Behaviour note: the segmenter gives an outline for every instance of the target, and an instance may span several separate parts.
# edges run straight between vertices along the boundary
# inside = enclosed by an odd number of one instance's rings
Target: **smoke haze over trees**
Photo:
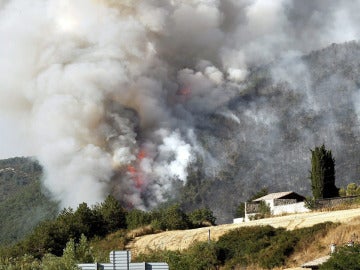
[[[359,175],[360,168],[355,158],[359,150],[359,82],[360,74],[359,43],[349,41],[358,39],[360,18],[354,11],[360,8],[359,2],[340,1],[250,0],[202,0],[180,1],[155,0],[145,1],[81,0],[77,1],[43,0],[33,3],[23,0],[0,1],[0,120],[2,157],[17,155],[34,155],[44,168],[43,185],[62,207],[75,206],[83,202],[93,204],[101,201],[110,193],[130,207],[149,209],[164,201],[175,198],[178,190],[197,195],[184,202],[191,209],[196,204],[210,207],[218,217],[229,218],[239,201],[260,188],[269,187],[269,191],[283,189],[295,189],[299,192],[309,193],[307,174],[310,166],[308,149],[325,142],[337,158],[337,174],[340,184],[352,181]],[[330,44],[348,42],[340,45]]]

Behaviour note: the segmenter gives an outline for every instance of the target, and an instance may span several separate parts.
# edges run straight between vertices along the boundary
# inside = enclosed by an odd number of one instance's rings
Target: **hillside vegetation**
[[[130,210],[125,209],[110,195],[104,202],[90,207],[85,203],[80,204],[76,210],[70,209],[64,209],[56,218],[41,222],[22,240],[13,245],[0,248],[1,269],[45,270],[73,270],[76,263],[84,262],[107,261],[109,251],[116,249],[132,249],[135,261],[149,260],[154,261],[167,261],[172,269],[240,269],[245,266],[254,269],[273,269],[299,263],[306,257],[302,256],[297,261],[296,256],[299,252],[303,253],[315,246],[311,256],[328,253],[329,235],[343,225],[338,224],[347,221],[354,226],[344,230],[344,226],[338,233],[337,242],[359,233],[359,219],[354,221],[348,221],[360,214],[360,208],[339,211],[317,212],[277,217],[253,221],[248,223],[223,225],[200,228],[214,223],[214,218],[208,209],[198,209],[190,213],[185,213],[177,204],[164,205],[150,212],[144,212],[136,209]],[[148,239],[143,244],[143,249],[137,248],[143,239]],[[207,238],[210,229],[210,240]]]
[[[227,224],[191,230],[173,231],[168,231],[155,234],[147,235],[136,238],[126,247],[130,248],[134,253],[142,253],[148,250],[184,250],[196,242],[208,241],[209,229],[211,240],[216,241],[224,234],[232,230],[245,227],[261,226],[265,226],[269,225],[275,228],[284,228],[288,230],[291,230],[308,227],[324,222],[343,223],[352,223],[352,220],[360,216],[360,208],[353,209],[321,212],[315,212],[296,214],[255,220],[243,223],[233,224]],[[334,241],[338,242],[347,241],[346,236],[338,236]],[[358,232],[360,237],[360,227]]]
[[[281,269],[299,266],[306,262],[329,254],[331,243],[335,243],[340,247],[345,245],[350,239],[354,239],[358,243],[360,232],[360,208],[345,210],[299,214],[263,219],[240,224],[230,224],[192,230],[164,232],[158,234],[142,236],[134,239],[128,246],[140,260],[150,259],[167,260],[176,263],[175,257],[192,256],[195,248],[208,250],[208,231],[211,230],[211,242],[218,248],[226,241],[232,241],[232,247],[226,247],[230,250],[225,252],[227,260],[221,263],[215,255],[211,257],[214,261],[212,265],[221,264],[227,267],[223,269],[244,269],[240,267],[252,265],[250,269]],[[187,269],[188,265],[182,266],[177,265],[176,269]],[[245,234],[249,234],[249,238],[247,239]],[[209,269],[205,267],[195,269]],[[234,251],[236,255],[232,255]]]
[[[214,213],[220,223],[229,223],[238,204],[263,187],[269,187],[269,192],[293,190],[307,197],[311,194],[309,178],[311,149],[324,143],[331,150],[335,160],[336,182],[338,186],[346,186],[349,182],[359,182],[360,165],[357,156],[360,151],[359,122],[360,116],[359,112],[360,58],[360,42],[349,42],[342,44],[335,44],[301,57],[278,59],[267,65],[252,68],[251,72],[238,93],[227,105],[219,109],[219,113],[205,114],[196,116],[195,131],[202,146],[216,158],[219,164],[215,164],[202,159],[189,168],[189,177],[182,194],[183,203],[190,209],[200,206],[208,206]]]
[[[42,169],[38,162],[29,158],[10,158],[12,159],[0,160],[0,244],[7,244],[14,243],[21,239],[31,231],[41,220],[54,218],[58,212],[57,205],[49,200],[44,194],[41,187],[40,180],[42,173]]]

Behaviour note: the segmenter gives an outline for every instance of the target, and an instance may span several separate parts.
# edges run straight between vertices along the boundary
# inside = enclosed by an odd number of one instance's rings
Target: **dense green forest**
[[[120,237],[117,248],[124,249],[126,243],[131,239],[126,235],[129,230],[149,226],[152,228],[147,233],[166,230],[187,229],[211,225],[215,225],[215,218],[210,210],[206,208],[196,210],[187,214],[183,211],[178,204],[161,206],[150,212],[145,212],[138,210],[127,210],[121,206],[119,202],[111,196],[108,196],[105,201],[94,206],[90,207],[85,203],[80,204],[76,210],[70,208],[62,210],[56,218],[43,221],[39,224],[24,238],[20,241],[11,245],[3,246],[0,250],[0,257],[2,261],[2,269],[18,269],[19,265],[24,269],[73,269],[75,262],[83,262],[102,261],[107,260],[109,250],[91,248],[88,239],[95,243],[109,234],[116,232]]]

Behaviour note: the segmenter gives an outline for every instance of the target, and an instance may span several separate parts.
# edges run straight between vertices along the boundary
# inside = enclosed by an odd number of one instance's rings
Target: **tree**
[[[189,219],[191,223],[192,223],[194,227],[198,227],[215,225],[216,218],[214,216],[212,211],[208,208],[200,208],[202,209],[197,209],[190,213],[189,215]]]
[[[245,216],[245,203],[243,202],[241,202],[238,206],[235,211],[235,218],[244,218]]]
[[[351,183],[347,185],[346,194],[346,196],[355,196],[360,195],[360,189],[357,185],[356,183]]]
[[[335,197],[339,195],[339,189],[335,185],[335,161],[330,150],[326,150],[324,144],[320,147],[315,147],[315,149],[311,151],[312,155],[311,162],[311,170],[310,175],[312,191],[314,199],[327,198]]]
[[[152,212],[152,220],[151,224],[155,229],[168,230],[179,230],[186,229],[190,227],[190,222],[188,219],[188,217],[183,211],[178,204],[176,204],[163,208],[161,208],[157,210]]]
[[[135,209],[131,209],[133,210],[128,211],[126,215],[126,220],[127,228],[131,230],[131,229],[135,229],[143,226],[148,225],[151,223],[151,218],[150,214],[141,210]]]
[[[107,233],[113,232],[122,228],[126,228],[126,210],[121,206],[120,202],[113,197],[114,196],[109,195],[100,205],[97,205],[95,209],[98,214],[102,217],[104,225],[105,231]]]

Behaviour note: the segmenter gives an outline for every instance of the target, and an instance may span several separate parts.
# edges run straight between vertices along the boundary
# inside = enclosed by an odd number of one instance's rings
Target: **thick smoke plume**
[[[225,162],[220,151],[209,151],[199,143],[195,130],[204,115],[216,114],[232,121],[239,129],[238,136],[243,138],[242,143],[254,139],[268,127],[276,125],[279,117],[274,108],[261,102],[253,103],[234,113],[228,105],[233,98],[242,93],[247,86],[245,82],[254,67],[280,58],[287,59],[333,43],[356,39],[359,33],[360,17],[354,11],[360,7],[360,1],[350,1],[240,0],[183,0],[179,1],[159,0],[42,0],[38,1],[18,0],[2,0],[0,4],[0,125],[4,132],[2,156],[20,153],[37,157],[46,170],[44,185],[61,205],[74,207],[84,201],[92,204],[100,201],[111,192],[131,206],[146,209],[170,197],[174,181],[187,181],[187,166],[200,154],[214,176]],[[297,61],[292,72],[281,66],[273,69],[274,79],[287,81],[297,86],[297,72],[302,75],[309,71]],[[322,105],[309,92],[303,105],[312,111]],[[265,148],[279,146],[275,144],[271,146],[263,142],[257,150],[272,153]],[[276,129],[267,135],[272,138],[277,136]],[[315,140],[309,140],[308,145],[312,146]]]

